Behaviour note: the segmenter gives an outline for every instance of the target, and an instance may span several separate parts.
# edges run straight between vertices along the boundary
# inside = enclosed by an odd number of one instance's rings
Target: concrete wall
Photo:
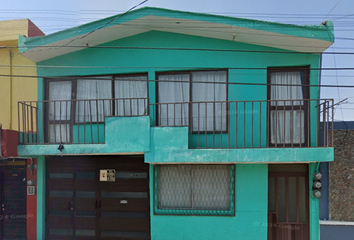
[[[178,71],[208,69],[228,69],[228,79],[230,83],[227,94],[230,101],[245,100],[267,100],[267,85],[241,85],[237,83],[254,83],[267,84],[267,67],[306,66],[313,68],[319,67],[319,54],[286,54],[237,52],[233,50],[272,51],[277,50],[272,48],[208,38],[171,33],[152,31],[101,45],[108,47],[120,46],[137,47],[144,46],[152,49],[120,49],[116,48],[98,49],[87,49],[50,59],[39,63],[38,68],[39,75],[48,76],[79,76],[96,75],[142,73],[148,74],[150,80],[156,80],[156,73],[168,71]],[[238,146],[252,147],[252,145],[266,147],[267,139],[267,104],[254,103],[253,109],[250,103],[244,109],[240,105],[238,110],[239,116],[237,123],[239,129]],[[316,145],[317,109],[312,104],[311,125],[311,144]],[[155,50],[154,47],[179,48],[197,48],[228,49],[231,51],[209,51]],[[225,148],[228,144],[228,136],[224,134],[216,134],[215,146]],[[236,110],[229,109],[230,116],[229,120],[230,132],[235,134],[236,118]],[[150,103],[156,103],[156,84],[152,81],[149,85],[149,91]],[[310,84],[318,85],[318,71],[311,71]],[[43,79],[39,79],[39,100],[44,99],[44,84]],[[310,99],[318,99],[318,88],[310,87]],[[42,65],[71,66],[68,68],[53,68],[41,67]],[[230,146],[236,146],[236,136],[230,135]],[[207,138],[210,146],[213,136],[208,133]],[[202,147],[205,137],[201,133],[200,138]],[[193,136],[192,140],[195,146],[198,140]],[[239,68],[260,68],[256,69],[237,69]],[[255,118],[251,126],[251,116]],[[245,126],[245,132],[239,133]],[[245,121],[242,119],[245,112]],[[250,131],[253,126],[253,133]],[[243,135],[246,136],[243,142]]]
[[[344,129],[340,130],[334,130],[335,144],[335,161],[329,164],[329,177],[330,181],[329,189],[329,193],[330,220],[337,221],[354,221],[354,186],[353,182],[354,176],[354,154],[353,150],[354,144],[354,129]]]
[[[154,240],[163,239],[217,239],[221,237],[225,239],[267,239],[267,183],[268,179],[267,162],[289,162],[329,161],[333,160],[333,149],[329,148],[297,149],[235,149],[222,151],[217,149],[207,151],[188,149],[188,129],[175,129],[151,130],[149,124],[149,148],[145,149],[145,144],[132,143],[135,138],[129,138],[130,130],[135,131],[133,125],[126,129],[111,128],[108,133],[106,125],[106,133],[121,136],[124,131],[128,138],[106,138],[105,144],[88,144],[84,146],[77,144],[65,146],[65,154],[107,154],[142,151],[146,153],[146,161],[152,163],[180,163],[197,162],[250,163],[236,165],[236,215],[231,217],[209,216],[164,216],[151,214],[151,235]],[[228,69],[228,81],[235,84],[230,84],[228,88],[228,100],[232,101],[241,100],[267,100],[267,89],[265,85],[260,86],[242,85],[236,84],[246,82],[253,83],[267,83],[267,67],[302,66],[319,67],[319,55],[313,54],[295,54],[249,53],[233,51],[208,51],[154,50],[153,47],[182,48],[214,48],[236,50],[272,51],[276,49],[240,43],[171,33],[157,32],[148,32],[138,35],[104,44],[104,46],[145,46],[153,49],[87,49],[61,56],[39,63],[38,68],[39,75],[48,76],[78,76],[135,73],[147,73],[150,80],[155,80],[157,72],[208,69]],[[60,154],[54,145],[32,146],[19,146],[19,151],[23,154],[51,155]],[[311,240],[318,240],[318,200],[310,198]],[[43,176],[38,178],[39,189],[44,189],[45,184],[44,159],[40,158],[38,163]],[[151,81],[149,85],[149,95],[151,104],[156,102],[156,90],[155,82]],[[43,235],[44,224],[43,205],[38,206],[43,215],[38,218],[38,226],[39,236]],[[44,100],[44,80],[39,78],[38,95],[39,100]],[[311,71],[310,83],[318,85],[318,71]],[[316,119],[314,116],[311,123],[312,131],[311,141],[315,142],[316,126]],[[265,144],[266,114],[261,122],[263,131],[261,142]],[[310,98],[318,99],[318,89],[314,87],[310,89]],[[70,66],[70,68],[46,68],[41,65]],[[42,198],[37,204],[44,204],[44,193],[39,191],[38,197]],[[242,70],[236,68],[262,68],[259,70]],[[163,131],[179,131],[181,132],[166,135]],[[251,137],[247,134],[246,145],[249,146]],[[316,169],[313,163],[310,168],[311,174]],[[153,182],[153,174],[150,174],[150,187]],[[131,148],[130,144],[136,146],[139,150]],[[161,131],[156,136],[152,131]],[[169,148],[161,149],[168,144]],[[255,143],[260,139],[254,138]],[[254,165],[255,162],[263,164]],[[264,114],[266,109],[261,109]],[[99,66],[109,66],[103,68]]]
[[[30,24],[33,31],[30,36],[38,35],[44,35],[32,22],[27,19],[22,20],[0,21],[0,45],[10,47],[0,49],[0,65],[4,65],[0,69],[0,75],[7,75],[5,76],[0,76],[0,95],[1,99],[0,104],[0,123],[4,129],[18,130],[18,101],[37,101],[37,80],[35,77],[37,74],[35,63],[31,61],[19,54],[18,49],[12,47],[18,45],[18,35],[29,35],[28,30]],[[33,77],[15,77],[9,75],[35,76]]]
[[[155,240],[168,240],[181,239],[188,240],[201,239],[206,240],[223,239],[227,240],[231,239],[254,240],[267,240],[267,208],[268,196],[267,192],[268,182],[268,168],[266,164],[260,165],[256,165],[248,164],[246,165],[238,164],[235,169],[236,184],[235,189],[235,216],[182,216],[154,215],[153,210],[153,201],[150,201],[151,217],[151,238]],[[150,166],[150,196],[154,196],[153,187],[153,166]]]

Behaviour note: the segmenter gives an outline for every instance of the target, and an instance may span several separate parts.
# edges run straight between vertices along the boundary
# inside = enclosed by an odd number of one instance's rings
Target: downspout
[[[319,64],[320,68],[319,77],[319,82],[318,97],[320,100],[321,96],[320,97],[321,90],[321,83],[322,69],[322,52],[320,55],[320,60]]]
[[[13,72],[13,66],[12,68],[13,60],[13,55],[10,49],[9,52],[9,62],[10,68],[9,66],[10,74],[9,72],[10,76],[10,125],[9,125],[11,130],[13,130],[12,126],[13,116],[13,85],[13,76],[12,78]]]

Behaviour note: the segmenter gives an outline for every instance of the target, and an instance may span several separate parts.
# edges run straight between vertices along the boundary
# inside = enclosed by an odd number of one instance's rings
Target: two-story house
[[[221,16],[147,7],[42,37],[20,39],[22,54],[37,63],[38,79],[38,101],[19,102],[20,138],[19,154],[38,159],[36,188],[37,200],[37,227],[38,239],[150,239],[158,240],[189,239],[236,239],[317,240],[319,236],[319,205],[316,191],[313,187],[314,173],[318,171],[319,162],[333,161],[333,148],[328,129],[332,119],[332,100],[319,97],[321,55],[334,41],[332,22],[314,26],[300,26]],[[319,132],[319,122],[325,122],[323,133]]]
[[[19,157],[17,153],[18,137],[18,101],[30,100],[34,101],[37,100],[37,92],[36,67],[34,62],[19,54],[18,47],[19,34],[28,37],[43,36],[44,34],[30,19],[19,19],[14,20],[0,21],[0,124],[0,229],[0,239],[14,239],[19,240],[30,239],[34,239],[36,233],[34,229],[36,225],[34,217],[36,210],[36,202],[35,195],[27,196],[26,189],[26,179],[35,177],[32,169],[27,167],[35,165],[34,159]],[[30,215],[32,220],[28,222],[26,220]],[[33,76],[33,78],[28,78],[28,76]]]

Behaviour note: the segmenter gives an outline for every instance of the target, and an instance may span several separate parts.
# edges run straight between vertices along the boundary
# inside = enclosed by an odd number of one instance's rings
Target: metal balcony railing
[[[179,126],[185,126],[189,127],[189,148],[251,148],[274,147],[333,147],[333,141],[329,126],[333,124],[333,100],[329,99],[303,99],[301,100],[278,100],[244,101],[196,102],[174,103],[158,103],[152,104],[151,112],[153,112],[153,122],[154,126],[166,127]],[[320,131],[320,122],[324,124]]]
[[[281,100],[231,101],[200,102],[156,103],[149,104],[149,98],[121,98],[119,99],[70,100],[58,100],[19,102],[18,117],[20,136],[20,144],[93,143],[105,143],[105,117],[150,116],[153,127],[189,127],[189,148],[200,148],[204,149],[219,148],[309,147],[333,147],[333,127],[333,99]]]
[[[104,143],[105,139],[105,117],[110,117],[115,116],[120,117],[149,116],[149,98],[118,98],[116,99],[73,100],[58,100],[36,101],[18,102],[18,124],[20,135],[20,144],[44,144],[67,143]]]

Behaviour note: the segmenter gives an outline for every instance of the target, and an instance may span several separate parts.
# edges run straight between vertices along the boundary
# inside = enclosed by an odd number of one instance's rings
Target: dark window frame
[[[279,106],[276,105],[274,106],[271,105],[271,86],[272,88],[271,79],[271,74],[278,72],[303,72],[303,80],[302,84],[303,94],[303,100],[309,100],[310,98],[310,65],[304,65],[306,66],[282,67],[267,67],[267,98],[268,102],[267,107],[268,111],[267,112],[268,117],[267,118],[268,135],[267,139],[268,143],[268,146],[273,147],[297,147],[308,146],[311,141],[310,138],[310,130],[308,125],[308,121],[310,124],[310,116],[308,115],[309,109],[310,111],[309,101],[304,101],[303,105]],[[304,142],[287,144],[283,143],[271,143],[271,111],[285,111],[287,110],[304,110]]]
[[[45,99],[44,105],[44,126],[47,131],[44,137],[45,142],[49,142],[49,124],[56,124],[56,121],[60,121],[60,123],[65,124],[69,124],[69,131],[70,129],[69,138],[68,144],[73,142],[73,126],[78,123],[75,118],[76,110],[76,104],[74,104],[77,99],[77,80],[82,79],[88,79],[92,78],[92,80],[98,80],[93,78],[110,77],[110,79],[107,78],[106,80],[110,80],[111,82],[112,99],[114,99],[115,93],[115,86],[114,84],[115,78],[124,77],[138,77],[145,76],[147,79],[146,83],[147,85],[147,94],[146,98],[149,98],[149,78],[148,73],[136,73],[132,74],[121,74],[99,75],[77,76],[58,77],[48,78],[44,78],[44,87],[45,91],[44,95]],[[65,121],[61,120],[49,120],[49,88],[50,82],[63,82],[65,81],[71,82],[70,116],[70,119]],[[111,116],[115,116],[115,101],[112,101],[112,111]],[[103,121],[99,121],[98,120],[94,123],[103,123]],[[93,99],[86,99],[89,100],[95,100]],[[83,98],[79,100],[84,100]]]
[[[219,130],[208,131],[206,130],[193,130],[192,115],[192,104],[189,104],[188,109],[189,112],[188,121],[189,132],[192,133],[206,134],[221,133],[221,134],[230,132],[229,131],[229,108],[228,104],[229,78],[229,73],[228,69],[222,68],[224,69],[207,69],[199,70],[177,71],[172,71],[156,72],[155,76],[156,76],[155,88],[156,90],[155,96],[156,98],[156,103],[160,103],[159,98],[159,76],[168,75],[189,75],[190,81],[185,83],[189,83],[189,103],[193,103],[192,98],[192,92],[193,78],[192,73],[194,72],[198,72],[225,71],[226,73],[226,79],[225,83],[221,83],[226,85],[226,101],[225,99],[226,107],[225,112],[226,122],[225,131]],[[158,106],[156,109],[156,126],[159,126],[158,110]],[[214,127],[215,129],[215,125],[214,123]]]

